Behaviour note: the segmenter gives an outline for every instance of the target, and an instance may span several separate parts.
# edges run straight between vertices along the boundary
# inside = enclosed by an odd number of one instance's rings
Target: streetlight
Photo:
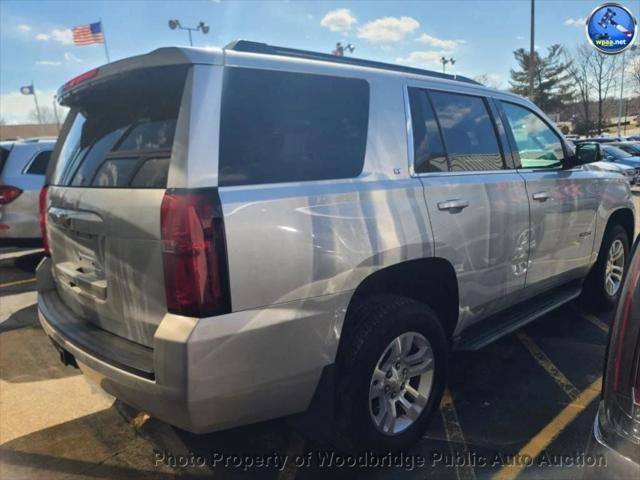
[[[440,61],[441,61],[443,70],[443,73],[445,73],[445,68],[446,64],[451,64],[452,67],[456,62],[457,61],[453,58],[451,58],[447,59],[443,56]]]
[[[356,47],[351,44],[347,44],[346,46],[344,46],[339,41],[336,45],[336,49],[331,53],[336,56],[343,57],[344,55],[345,50],[348,50],[352,54]]]
[[[177,29],[184,30],[188,31],[190,46],[193,46],[192,35],[192,31],[200,31],[204,34],[207,34],[211,28],[204,22],[200,21],[196,27],[185,27],[180,24],[179,20],[175,19],[171,19],[168,23],[169,28],[173,30]]]

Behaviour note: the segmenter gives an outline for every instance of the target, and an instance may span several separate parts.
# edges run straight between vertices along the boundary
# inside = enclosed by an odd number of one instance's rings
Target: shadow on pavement
[[[37,315],[37,305],[33,304],[12,313],[4,322],[0,323],[0,334],[8,331],[25,327],[35,327],[39,326]]]
[[[0,446],[0,470],[2,478],[13,479],[25,478],[68,479],[80,478],[139,479],[151,479],[174,478],[173,470],[163,465],[155,466],[153,448],[147,441],[137,435],[134,428],[127,424],[114,406],[105,410],[26,435],[6,443]]]
[[[60,363],[57,352],[40,327],[36,326],[6,331],[0,335],[0,380],[15,383],[41,381],[64,378],[72,376],[80,375],[80,370],[69,367],[65,367]]]

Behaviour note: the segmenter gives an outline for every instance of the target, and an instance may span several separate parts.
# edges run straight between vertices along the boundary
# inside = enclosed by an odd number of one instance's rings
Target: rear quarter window
[[[239,68],[227,68],[224,77],[220,135],[219,186],[225,186],[353,178],[362,172],[366,147],[369,105],[369,85],[365,80],[319,75]]]

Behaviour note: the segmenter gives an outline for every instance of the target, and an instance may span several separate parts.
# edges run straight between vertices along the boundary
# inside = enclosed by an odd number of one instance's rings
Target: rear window
[[[186,67],[163,67],[129,73],[125,76],[93,86],[81,97],[74,100],[69,120],[70,124],[52,176],[52,185],[100,188],[166,188],[170,159],[182,93],[186,76]]]
[[[363,168],[367,136],[369,101],[369,86],[365,80],[328,76],[239,68],[227,68],[224,77],[220,139],[219,184],[223,186],[350,178],[358,176]]]
[[[480,97],[433,91],[430,94],[441,128],[449,159],[451,171],[487,171],[503,169],[504,165],[495,130],[484,99]]]
[[[26,173],[36,175],[44,175],[46,174],[52,151],[50,150],[46,150],[38,153],[27,168]]]

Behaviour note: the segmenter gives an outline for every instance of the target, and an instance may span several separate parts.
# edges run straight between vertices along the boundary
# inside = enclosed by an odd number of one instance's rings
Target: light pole
[[[441,61],[442,65],[443,73],[445,73],[445,68],[446,64],[451,64],[452,67],[454,65],[456,61],[454,58],[450,58],[448,59],[443,56],[440,61]]]
[[[535,32],[535,0],[531,0],[530,27],[530,45],[529,68],[529,98],[532,102],[534,99],[534,82],[535,56],[535,44],[534,40]]]
[[[53,110],[56,122],[56,125],[58,133],[60,133],[60,122],[57,109],[57,95],[54,95],[53,98],[52,107],[53,105]]]
[[[625,61],[626,49],[622,54],[622,61],[620,93],[619,99],[618,112],[617,132],[617,136],[620,137],[621,133],[621,121],[623,100],[624,82],[624,75],[626,66]],[[635,50],[638,48],[635,44],[628,49],[631,50]]]
[[[203,34],[207,34],[210,28],[207,24],[202,21],[200,21],[196,27],[185,27],[180,24],[179,20],[175,19],[171,19],[168,23],[169,28],[173,30],[178,29],[183,30],[187,30],[189,38],[190,46],[193,46],[192,31],[196,31],[200,30]]]
[[[348,50],[352,54],[356,47],[351,44],[350,43],[345,46],[342,45],[341,42],[338,42],[334,51],[332,51],[332,54],[336,56],[343,57],[344,55],[345,50]]]

